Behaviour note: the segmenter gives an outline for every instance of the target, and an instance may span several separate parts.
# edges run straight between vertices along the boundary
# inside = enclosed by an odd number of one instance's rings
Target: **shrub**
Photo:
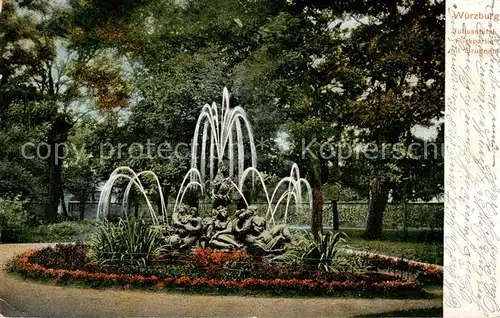
[[[27,221],[27,216],[25,211],[23,207],[23,202],[16,198],[11,200],[5,199],[0,199],[0,242],[14,242],[19,241],[21,237]]]
[[[92,220],[87,220],[76,222],[68,221],[57,223],[40,225],[26,229],[23,234],[23,241],[28,242],[85,242],[89,240],[90,235],[96,231],[97,223]]]
[[[236,249],[229,251],[224,251],[214,250],[210,248],[195,248],[192,254],[188,256],[187,263],[193,266],[193,271],[209,277],[218,278],[236,279],[249,276],[250,274],[251,264],[255,262],[250,257],[244,249]]]
[[[99,263],[124,263],[146,265],[149,260],[163,249],[163,238],[160,230],[154,227],[143,219],[128,219],[124,220],[120,220],[116,225],[107,221],[102,222],[97,231],[91,236],[90,251],[90,258]]]
[[[86,255],[88,251],[88,247],[82,244],[58,244],[54,247],[50,247],[39,250],[30,257],[30,262],[47,268],[60,269],[67,269],[76,270],[84,267],[86,263]]]
[[[214,250],[210,248],[203,249],[201,248],[195,248],[193,254],[193,260],[205,267],[219,267],[225,265],[229,263],[238,262],[248,262],[249,257],[245,250],[240,249],[236,249],[228,252],[224,251]]]
[[[290,264],[304,264],[322,272],[329,273],[345,272],[346,271],[354,272],[363,268],[363,263],[361,259],[355,255],[341,252],[341,247],[345,240],[346,234],[339,232],[335,233],[329,232],[324,235],[322,234],[314,235],[311,233],[307,233],[301,236],[297,237],[295,241],[291,245],[287,246],[285,254],[277,257],[276,259],[281,259]]]

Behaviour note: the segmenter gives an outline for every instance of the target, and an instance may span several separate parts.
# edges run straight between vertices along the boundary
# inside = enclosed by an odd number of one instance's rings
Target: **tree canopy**
[[[232,105],[242,105],[251,119],[259,154],[259,169],[271,175],[286,176],[293,161],[297,162],[313,187],[313,231],[322,231],[324,193],[370,200],[369,216],[373,221],[366,231],[367,237],[378,238],[382,227],[382,216],[389,198],[395,201],[431,200],[443,192],[442,154],[440,149],[408,148],[413,144],[433,142],[442,147],[442,126],[434,140],[425,140],[415,134],[415,126],[435,126],[444,114],[444,1],[403,0],[330,2],[298,0],[279,1],[215,0],[69,1],[48,6],[41,1],[32,0],[16,3],[7,1],[0,16],[0,156],[0,196],[24,196],[47,205],[44,220],[55,221],[58,204],[66,191],[83,201],[117,166],[126,165],[138,170],[153,170],[160,176],[167,197],[175,195],[189,166],[189,146],[199,112],[204,104],[220,100],[223,87],[229,87]],[[152,153],[140,157],[129,151],[110,155],[109,149],[134,144],[154,146]],[[157,152],[161,144],[173,147],[184,144],[180,151]],[[347,147],[352,154],[346,158],[341,151]]]

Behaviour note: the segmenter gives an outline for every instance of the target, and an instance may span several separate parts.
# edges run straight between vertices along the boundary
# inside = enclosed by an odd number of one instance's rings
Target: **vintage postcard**
[[[288,0],[0,0],[0,268],[0,316],[291,317],[499,317],[496,287],[498,184],[496,176],[496,108],[498,81],[500,4],[494,2],[464,3],[439,0],[346,1]]]

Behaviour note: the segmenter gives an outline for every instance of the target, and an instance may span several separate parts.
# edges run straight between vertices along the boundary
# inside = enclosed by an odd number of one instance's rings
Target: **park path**
[[[41,247],[48,244],[5,244],[0,247],[0,316],[46,316],[69,317],[82,316],[89,317],[106,316],[110,317],[123,316],[143,317],[147,316],[174,317],[186,316],[246,317],[352,317],[358,315],[372,315],[383,316],[383,313],[400,310],[442,307],[442,298],[422,299],[381,299],[345,298],[299,298],[235,296],[193,295],[144,291],[116,290],[98,290],[56,286],[26,281],[8,274],[3,269],[5,262],[15,255],[33,247]]]

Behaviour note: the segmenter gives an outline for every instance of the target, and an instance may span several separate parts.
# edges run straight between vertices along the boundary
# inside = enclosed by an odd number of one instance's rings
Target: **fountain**
[[[143,171],[139,173],[136,173],[129,167],[122,166],[115,169],[112,173],[102,189],[97,209],[97,218],[99,219],[107,217],[109,212],[109,205],[113,186],[118,179],[125,179],[129,181],[123,195],[122,208],[125,214],[128,212],[128,199],[130,191],[134,184],[145,200],[152,220],[154,224],[160,224],[156,213],[140,180],[140,177],[148,175],[153,177],[156,183],[160,195],[161,207],[161,213],[164,223],[168,223],[167,213],[160,181],[155,173],[151,171]]]
[[[309,204],[307,209],[312,210],[312,192],[309,183],[301,177],[298,165],[293,163],[289,176],[280,180],[272,191],[268,191],[263,175],[257,168],[257,154],[250,123],[242,107],[229,108],[229,91],[224,87],[221,108],[215,102],[211,105],[207,104],[203,107],[196,123],[191,152],[191,167],[186,174],[178,191],[173,210],[169,219],[160,183],[153,171],[134,172],[130,167],[120,167],[115,169],[104,186],[99,200],[97,218],[107,218],[111,192],[115,183],[119,179],[129,180],[124,192],[122,206],[125,216],[128,209],[128,196],[133,185],[144,198],[153,224],[166,227],[166,242],[174,248],[186,248],[198,243],[202,246],[208,246],[225,249],[244,246],[257,249],[266,253],[270,253],[282,251],[283,244],[292,240],[286,224],[290,205],[294,205],[296,210],[303,209],[303,198],[305,193]],[[208,194],[207,183],[210,187],[210,195],[214,204],[211,216],[203,218],[197,216],[196,209],[187,207],[183,202],[187,190],[197,190],[201,196]],[[243,188],[249,175],[252,176],[252,187],[257,182],[264,192],[267,205],[265,216],[260,216],[256,208],[250,205],[244,194]],[[152,177],[160,195],[161,211],[154,211],[140,177]],[[229,192],[235,191],[245,204],[245,208],[237,210],[234,218],[230,219],[227,208],[231,203]],[[279,207],[284,205],[284,211],[282,220],[276,220],[276,213]],[[250,150],[247,167],[245,167],[245,150]],[[249,145],[245,148],[245,136]],[[209,180],[206,178],[208,169]],[[158,217],[159,212],[162,222]]]
[[[229,162],[229,177],[232,178],[234,173],[235,163],[237,163],[238,173],[238,178],[240,178],[244,170],[245,148],[244,150],[244,137],[242,123],[246,130],[250,146],[251,161],[250,166],[256,169],[257,161],[256,150],[251,127],[246,115],[244,109],[239,106],[231,109],[229,106],[229,93],[226,87],[223,90],[222,106],[220,112],[215,101],[211,106],[207,104],[203,107],[197,121],[194,133],[191,155],[191,168],[200,170],[201,176],[201,181],[205,183],[206,163],[207,156],[206,152],[208,143],[210,151],[208,156],[209,164],[210,181],[214,179],[214,169],[222,164],[227,150],[227,158]],[[199,133],[202,126],[203,128],[201,138],[201,149],[198,149]],[[235,135],[236,136],[237,154],[237,161],[235,161],[234,150]],[[200,157],[200,167],[197,166],[197,158]]]

